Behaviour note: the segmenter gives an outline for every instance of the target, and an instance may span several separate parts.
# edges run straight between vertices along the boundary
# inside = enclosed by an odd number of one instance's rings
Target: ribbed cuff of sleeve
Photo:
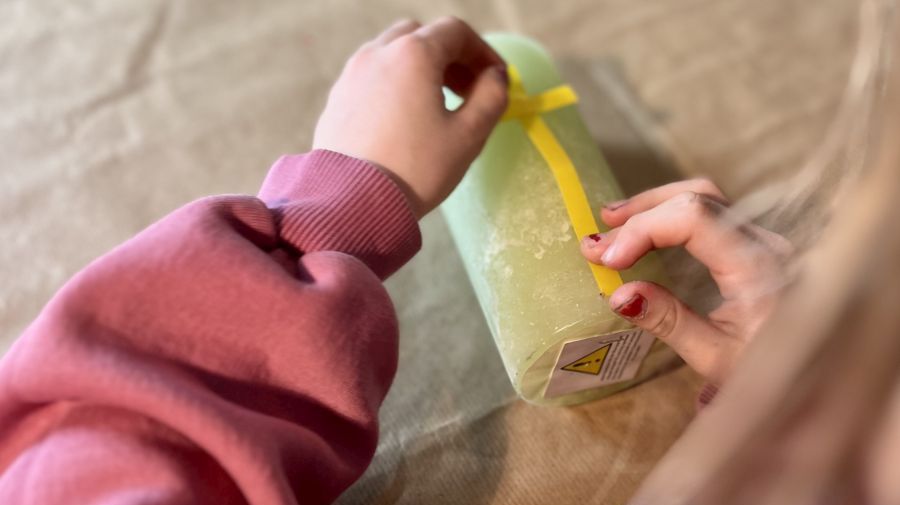
[[[307,154],[283,156],[271,168],[258,195],[274,213],[281,239],[302,253],[318,251],[338,251],[352,255],[363,261],[383,280],[409,260],[421,248],[421,237],[417,221],[402,191],[389,177],[373,164],[332,151],[315,150]]]

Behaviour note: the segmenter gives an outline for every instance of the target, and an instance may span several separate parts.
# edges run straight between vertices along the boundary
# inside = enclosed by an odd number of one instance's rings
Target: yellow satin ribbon
[[[522,84],[521,78],[516,69],[510,65],[509,70],[509,104],[501,120],[517,120],[523,127],[526,133],[552,171],[560,191],[577,239],[599,232],[599,228],[573,163],[545,121],[541,118],[541,114],[575,104],[578,98],[570,86],[562,85],[535,95],[528,95]],[[622,285],[622,279],[617,271],[588,262],[591,272],[602,295],[609,296],[617,288]]]

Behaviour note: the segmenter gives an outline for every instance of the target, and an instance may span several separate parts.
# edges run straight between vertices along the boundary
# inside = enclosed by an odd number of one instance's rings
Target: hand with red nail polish
[[[331,150],[378,164],[392,176],[405,193],[414,212],[420,217],[436,207],[453,190],[483,146],[506,107],[508,78],[505,63],[469,25],[457,18],[445,18],[423,26],[413,21],[401,21],[361,48],[350,58],[331,91],[324,112],[316,125],[313,148]],[[466,100],[463,106],[452,112],[445,109],[442,86],[447,86]]]
[[[723,193],[709,180],[698,179],[674,183],[653,189],[603,208],[601,217],[611,230],[599,240],[593,235],[582,239],[582,252],[589,261],[619,270],[628,268],[651,250],[668,247],[683,247],[709,269],[721,295],[721,304],[706,316],[696,313],[664,287],[650,282],[629,282],[610,295],[609,304],[615,312],[669,344],[691,366],[710,381],[718,385],[727,377],[745,347],[768,317],[777,302],[779,293],[785,282],[785,265],[793,250],[789,242],[781,236],[739,219],[731,213]]]

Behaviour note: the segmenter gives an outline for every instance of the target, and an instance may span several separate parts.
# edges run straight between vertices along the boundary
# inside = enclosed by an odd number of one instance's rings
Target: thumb
[[[637,281],[625,284],[616,290],[609,298],[609,304],[614,312],[668,344],[690,366],[709,381],[720,383],[740,350],[734,343],[733,339],[691,309],[664,287],[650,282]]]
[[[476,78],[464,103],[457,113],[468,135],[480,139],[485,140],[502,115],[506,108],[508,97],[508,76],[505,66],[492,66],[483,70]]]

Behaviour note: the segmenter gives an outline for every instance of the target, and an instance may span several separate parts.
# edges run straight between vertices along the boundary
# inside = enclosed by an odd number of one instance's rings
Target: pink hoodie
[[[282,158],[274,165],[257,198],[246,196],[207,197],[181,208],[85,268],[62,288],[0,363],[0,504],[232,504],[330,503],[365,470],[377,442],[377,411],[395,374],[397,355],[397,321],[381,281],[410,259],[420,247],[419,229],[401,191],[373,165],[326,150]]]

